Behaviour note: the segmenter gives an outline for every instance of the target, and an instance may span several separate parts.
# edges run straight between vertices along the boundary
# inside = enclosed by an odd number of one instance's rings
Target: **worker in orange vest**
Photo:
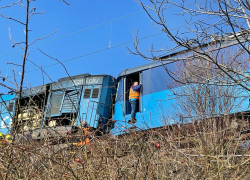
[[[139,100],[140,92],[140,90],[142,86],[142,84],[138,84],[138,83],[136,80],[131,87],[129,93],[129,101],[131,105],[131,117],[129,121],[127,122],[130,123],[136,123],[136,117],[135,119],[136,111],[136,107]]]

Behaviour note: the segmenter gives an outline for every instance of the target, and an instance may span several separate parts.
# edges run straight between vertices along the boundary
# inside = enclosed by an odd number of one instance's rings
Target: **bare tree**
[[[155,27],[167,35],[167,37],[170,41],[175,43],[175,46],[164,49],[158,49],[152,48],[149,50],[152,56],[147,56],[138,48],[139,42],[137,36],[135,42],[135,47],[136,51],[134,54],[140,55],[146,59],[154,61],[178,61],[183,58],[187,61],[197,58],[212,64],[213,68],[217,69],[220,74],[224,74],[224,78],[220,79],[220,83],[226,85],[233,85],[240,86],[249,91],[249,52],[249,26],[250,28],[249,17],[250,8],[248,0],[234,0],[230,1],[226,0],[206,1],[182,1],[178,2],[165,0],[152,0],[145,2],[134,0],[141,5],[152,21]],[[170,20],[174,19],[174,15],[170,16],[165,13],[171,9],[171,8],[185,19],[186,23],[186,27],[182,30],[172,30],[168,25]],[[229,59],[223,62],[222,63],[219,59],[222,49],[231,46],[235,48],[237,52]],[[175,50],[182,51],[178,58],[169,58],[168,54],[175,52],[177,51]],[[218,82],[218,79],[207,79],[205,82],[213,83]],[[245,57],[240,60],[237,58],[244,53]]]
[[[20,77],[20,82],[18,82],[16,78],[16,73],[14,69],[13,72],[13,80],[9,79],[4,78],[6,77],[0,77],[2,78],[4,82],[7,82],[15,86],[17,88],[13,88],[9,86],[8,86],[4,83],[1,83],[0,85],[12,91],[17,93],[17,101],[15,111],[16,111],[14,119],[18,119],[18,115],[21,109],[20,102],[21,97],[22,95],[23,87],[25,79],[26,62],[28,61],[32,63],[37,66],[36,64],[28,59],[32,49],[32,45],[38,41],[45,39],[51,36],[55,33],[57,32],[57,30],[47,36],[30,40],[29,35],[32,30],[29,25],[30,25],[30,20],[34,18],[37,15],[41,15],[46,12],[45,11],[37,12],[36,7],[31,7],[31,6],[34,1],[35,0],[29,0],[21,1],[23,0],[20,0],[13,2],[8,5],[0,7],[0,10],[4,8],[10,8],[10,11],[12,7],[17,6],[23,9],[24,9],[25,12],[23,13],[25,17],[24,21],[18,19],[10,16],[6,16],[0,12],[0,16],[4,18],[8,19],[22,25],[24,28],[24,32],[25,36],[23,40],[19,42],[17,42],[12,38],[11,27],[8,27],[9,33],[9,38],[12,43],[12,47],[19,47],[23,52],[22,56],[21,54],[22,62],[21,64],[17,64],[10,62],[8,62],[8,64],[12,64],[14,66],[21,67],[21,73],[17,73]],[[62,0],[61,1],[66,4],[69,5],[66,1]],[[44,73],[43,69],[42,72]]]

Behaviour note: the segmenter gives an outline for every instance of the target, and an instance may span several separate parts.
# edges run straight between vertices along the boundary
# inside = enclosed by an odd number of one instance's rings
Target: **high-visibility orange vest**
[[[139,99],[139,91],[133,91],[133,86],[131,86],[129,93],[129,99]]]

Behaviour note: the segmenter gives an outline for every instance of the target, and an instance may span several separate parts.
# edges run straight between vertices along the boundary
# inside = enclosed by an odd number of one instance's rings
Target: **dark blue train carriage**
[[[83,126],[97,129],[103,133],[108,133],[113,126],[113,124],[108,122],[112,116],[112,99],[114,99],[116,88],[115,90],[116,79],[109,75],[99,75],[81,74],[83,75],[74,76],[60,79],[56,82],[23,90],[20,102],[20,110],[16,116],[18,117],[12,125],[12,117],[15,116],[14,111],[15,104],[17,100],[16,95],[2,95],[0,101],[1,113],[1,132],[5,133],[10,133],[10,130],[15,130],[12,132],[25,132],[23,133],[30,136],[34,139],[40,139],[46,136],[56,136],[65,135],[66,132],[77,132],[76,130]]]
[[[50,89],[44,118],[45,126],[52,127],[60,127],[65,126],[76,127],[87,126],[101,131],[107,133],[113,126],[107,122],[111,119],[112,107],[112,97],[113,99],[116,91],[115,88],[116,79],[111,76],[107,75],[97,75],[83,74],[78,76],[63,78],[58,80],[58,82],[50,84]]]

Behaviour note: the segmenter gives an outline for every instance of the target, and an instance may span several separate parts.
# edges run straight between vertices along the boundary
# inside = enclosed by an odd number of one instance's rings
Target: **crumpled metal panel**
[[[33,87],[23,90],[21,96],[24,97],[31,96],[37,94],[45,93],[46,89],[46,85],[43,85],[39,86]]]
[[[51,115],[55,114],[59,114],[60,112],[62,101],[64,93],[63,91],[54,91],[51,93],[50,106],[51,107],[50,110],[51,108],[50,113]]]
[[[78,104],[79,102],[80,96],[82,89],[82,87],[75,87],[77,88],[66,89],[64,98],[62,106],[61,113],[74,112],[76,112],[78,108]]]

